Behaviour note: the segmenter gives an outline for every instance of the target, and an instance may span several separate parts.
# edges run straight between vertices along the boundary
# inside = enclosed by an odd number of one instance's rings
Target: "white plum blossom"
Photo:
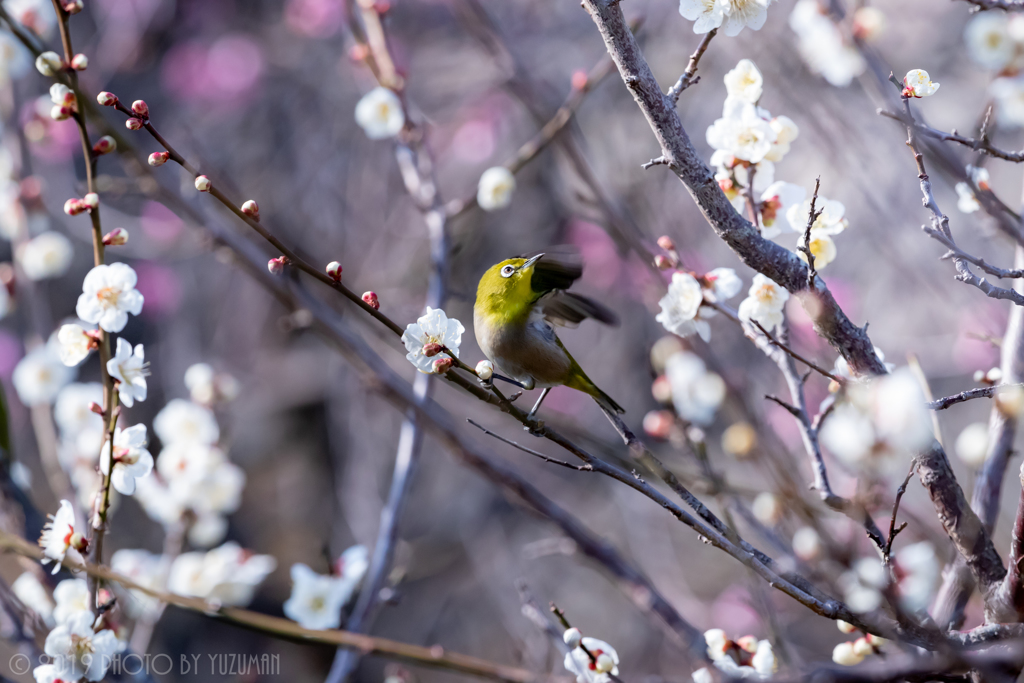
[[[728,152],[737,158],[752,163],[761,162],[771,150],[777,138],[777,133],[772,128],[769,121],[762,117],[756,106],[742,100],[730,98],[726,100],[723,116],[715,121],[707,130],[706,137],[708,144],[714,149]]]
[[[408,325],[401,339],[408,352],[406,358],[421,372],[428,374],[433,373],[433,363],[436,356],[425,356],[424,347],[431,343],[445,346],[453,354],[458,357],[464,326],[456,319],[448,317],[442,309],[434,309],[428,306],[425,313],[414,323]]]
[[[989,87],[989,92],[996,103],[997,120],[1004,125],[1019,127],[1024,125],[1024,75],[1010,76],[994,79]]]
[[[810,234],[809,250],[814,258],[814,267],[818,270],[822,269],[831,263],[837,257],[837,249],[834,242],[829,234],[812,230]],[[806,262],[808,260],[806,255],[802,250],[798,249],[796,253],[798,257]],[[806,245],[805,235],[800,235],[798,242],[798,246],[802,248]]]
[[[805,62],[812,71],[821,75],[833,86],[845,87],[865,71],[867,65],[857,48],[846,40],[842,32],[826,14],[817,0],[799,0],[795,5],[789,19],[789,26],[797,35],[797,48]]]
[[[763,76],[752,61],[748,59],[741,59],[733,69],[726,73],[724,80],[729,98],[734,97],[755,105],[761,97],[763,90]]]
[[[355,118],[357,123],[364,131],[368,138],[375,140],[390,138],[395,136],[401,131],[405,124],[405,114],[400,99],[392,90],[378,86],[362,97],[357,104],[355,111]]]
[[[806,190],[801,186],[782,181],[778,181],[770,185],[762,194],[760,198],[760,207],[762,230],[762,236],[771,239],[783,233],[800,231],[803,227],[798,224],[792,224],[789,219],[789,211],[791,207],[802,205],[806,196]]]
[[[618,668],[619,658],[614,648],[606,642],[591,637],[582,637],[581,642],[582,647],[577,647],[565,654],[564,665],[568,671],[576,676],[577,683],[608,683],[612,680],[609,674],[618,676]],[[600,671],[602,662],[601,658],[602,654],[611,660],[611,667],[604,671]],[[598,661],[596,666],[584,649],[590,652]]]
[[[959,182],[954,186],[958,196],[957,209],[963,213],[968,214],[976,212],[981,208],[979,203],[973,190],[969,184],[965,182]]]
[[[292,589],[290,597],[283,605],[284,615],[304,628],[318,630],[338,628],[340,625],[342,608],[351,597],[355,586],[352,581],[343,576],[325,575],[318,574],[305,564],[297,563],[291,567]]]
[[[21,574],[10,586],[13,593],[23,605],[34,612],[47,624],[52,626],[54,622],[53,618],[54,604],[45,588],[33,572],[27,571]]]
[[[513,194],[516,188],[516,181],[512,172],[504,166],[497,166],[488,169],[482,174],[478,182],[477,201],[480,207],[486,211],[495,211],[507,207],[511,202]]]
[[[718,374],[708,371],[702,359],[695,354],[685,351],[680,351],[670,356],[665,365],[665,372],[671,387],[673,404],[678,415],[684,420],[700,425],[706,425],[712,422],[716,412],[726,395],[726,385]]]
[[[101,403],[103,399],[103,393],[102,384],[95,383],[71,383],[64,387],[57,395],[54,407],[54,418],[62,435],[74,436],[84,431],[103,427],[103,421],[101,416],[91,411],[89,406],[91,402]]]
[[[89,681],[98,681],[102,680],[114,654],[119,650],[121,646],[114,632],[110,630],[102,630],[98,633],[93,630],[94,617],[91,611],[76,612],[51,631],[46,639],[44,649],[46,654],[53,658],[54,673],[63,681],[76,681],[83,678]]]
[[[904,79],[904,95],[908,97],[921,98],[933,95],[939,89],[940,84],[932,81],[927,71],[920,69],[915,69],[908,72]]]
[[[975,62],[984,68],[999,71],[1009,64],[1017,51],[1017,44],[1011,35],[1006,17],[990,12],[978,12],[968,23],[964,32],[964,38],[968,54]]]
[[[848,227],[849,223],[845,216],[845,206],[837,200],[830,200],[819,194],[815,203],[815,211],[820,213],[812,225],[812,232],[832,236],[840,234]],[[802,203],[790,206],[787,210],[787,220],[799,232],[803,232],[810,216],[811,200],[805,198]]]
[[[57,623],[63,623],[74,614],[84,611],[89,611],[89,593],[87,580],[78,578],[72,578],[61,581],[54,589],[53,597],[56,602],[54,610],[54,618]]]
[[[780,162],[783,158],[790,150],[791,143],[799,136],[799,128],[789,117],[781,115],[773,118],[768,123],[776,135],[776,139],[768,153],[765,156],[765,160],[773,162]]]
[[[863,557],[854,562],[851,569],[840,576],[837,582],[844,594],[845,601],[852,611],[859,614],[871,612],[879,608],[883,602],[882,591],[888,583],[887,573],[879,560],[874,557]]]
[[[751,506],[751,510],[754,516],[758,521],[767,526],[774,526],[782,519],[784,512],[781,502],[777,496],[770,492],[762,492],[756,496]]]
[[[39,540],[39,544],[43,551],[44,557],[41,561],[43,565],[54,562],[53,575],[58,572],[66,555],[71,552],[73,559],[82,559],[78,551],[85,546],[83,535],[77,532],[75,528],[75,517],[72,505],[68,500],[62,500],[56,514],[48,516],[49,520],[45,525]]]
[[[667,292],[659,302],[662,311],[654,318],[669,331],[683,337],[698,333],[704,338],[708,338],[710,334],[708,323],[697,320],[697,315],[703,301],[704,294],[701,285],[693,275],[683,272],[674,272]]]
[[[70,266],[74,251],[70,241],[62,234],[52,231],[48,231],[37,236],[22,245],[17,252],[19,262],[26,277],[31,280],[36,281],[51,278],[59,277],[65,274]]]
[[[145,401],[147,394],[147,385],[148,365],[145,361],[143,344],[136,345],[133,352],[131,345],[124,338],[118,337],[115,354],[107,363],[107,371],[110,377],[118,382],[117,389],[121,403],[128,407],[132,407],[135,401]]]
[[[361,582],[369,568],[369,551],[364,545],[354,545],[345,550],[335,563],[335,572],[341,576],[357,585]]]
[[[208,363],[195,363],[188,368],[184,375],[184,384],[189,390],[191,399],[197,403],[207,405],[213,403],[216,396],[215,371]]]
[[[987,458],[989,433],[988,424],[981,422],[976,422],[969,425],[960,433],[955,442],[955,451],[958,457],[966,464],[974,468],[980,468]]]
[[[222,604],[233,606],[244,606],[250,603],[258,586],[276,568],[276,561],[272,556],[252,554],[233,542],[229,542],[213,550],[206,552],[187,552],[177,557],[172,564],[168,580],[168,590],[173,593],[217,601]]]
[[[922,390],[912,371],[902,368],[888,375],[857,384],[848,385],[846,399],[837,405],[822,427],[821,434],[822,444],[839,459],[851,467],[890,473],[903,469],[907,459],[930,445],[934,438],[931,419]]]
[[[168,559],[161,555],[157,555],[141,549],[120,549],[113,554],[110,561],[111,568],[114,572],[127,577],[140,586],[154,590],[162,590],[166,574],[169,568]],[[139,590],[133,589],[127,592],[130,598],[120,603],[134,619],[147,614],[152,614],[159,609],[160,601]]]
[[[113,264],[95,266],[86,276],[83,283],[83,291],[78,300],[76,310],[78,316],[86,322],[98,325],[107,332],[119,332],[126,326],[128,314],[137,315],[141,312],[144,301],[143,295],[136,290],[137,275],[131,267],[123,263]]]
[[[134,495],[136,487],[135,479],[149,476],[154,466],[153,457],[147,449],[147,429],[145,425],[135,425],[126,429],[117,428],[113,442],[113,459],[109,441],[105,442],[100,455],[100,467],[103,474],[111,476],[111,483],[116,490],[125,495]]]
[[[680,0],[679,12],[687,20],[695,21],[693,32],[700,34],[719,27],[725,35],[731,37],[738,35],[745,28],[758,31],[765,23],[767,16],[767,8],[772,0]]]
[[[821,537],[813,527],[805,526],[799,529],[793,534],[792,543],[794,554],[799,558],[808,562],[818,558],[821,555],[822,545]]]
[[[737,295],[742,288],[742,279],[730,268],[719,267],[710,271],[703,276],[703,284],[704,298],[709,301],[719,303],[726,301]]]
[[[85,329],[76,323],[63,324],[57,334],[58,352],[61,362],[70,367],[76,366],[86,359],[93,349],[97,346],[97,342],[87,334]]]
[[[183,399],[173,399],[158,413],[153,422],[153,430],[164,446],[179,441],[191,443],[208,444],[216,443],[220,436],[219,427],[212,411],[205,407]]]
[[[33,350],[20,360],[13,371],[12,381],[22,403],[29,407],[52,403],[60,390],[74,378],[76,371],[68,367],[62,362],[55,344],[48,343]]]
[[[785,305],[789,297],[789,292],[762,274],[758,273],[754,277],[747,297],[739,304],[738,315],[742,321],[757,321],[766,329],[770,331],[783,322]]]
[[[753,636],[745,636],[735,641],[728,638],[722,629],[712,629],[705,632],[704,636],[708,655],[715,667],[731,678],[742,678],[765,679],[771,677],[778,665],[769,640],[759,640]],[[696,671],[693,678],[694,681],[715,680],[706,669],[698,678]]]

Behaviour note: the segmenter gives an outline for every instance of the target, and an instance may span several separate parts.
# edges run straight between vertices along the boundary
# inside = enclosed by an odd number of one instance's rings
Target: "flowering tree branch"
[[[151,589],[98,564],[77,562],[67,559],[62,564],[69,570],[84,573],[100,581],[116,583],[128,590],[137,591],[167,604],[208,616],[240,627],[297,642],[356,648],[366,654],[382,656],[423,666],[468,674],[509,683],[530,683],[547,679],[529,671],[447,651],[442,646],[425,647],[339,630],[313,630],[303,628],[290,620],[217,604],[198,598],[188,597]],[[41,550],[33,544],[9,533],[0,530],[0,551],[38,560],[43,557]]]

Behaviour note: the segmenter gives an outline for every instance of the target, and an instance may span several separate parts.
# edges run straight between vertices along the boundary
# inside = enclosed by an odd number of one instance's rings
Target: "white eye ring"
[[[507,278],[511,276],[515,272],[515,268],[511,265],[507,265],[502,268],[500,272],[501,276]]]

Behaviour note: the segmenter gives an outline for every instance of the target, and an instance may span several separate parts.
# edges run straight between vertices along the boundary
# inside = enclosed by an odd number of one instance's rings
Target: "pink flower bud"
[[[94,209],[99,206],[99,198],[98,194],[94,193],[89,193],[84,196],[83,201],[85,205],[89,208]]]
[[[149,166],[156,167],[163,165],[169,160],[170,156],[168,152],[155,152],[150,155],[148,159]]]
[[[81,12],[84,7],[83,0],[69,0],[63,3],[63,7],[64,11],[70,15],[73,15]]]
[[[260,217],[258,204],[253,200],[246,200],[240,208],[241,212],[259,222]]]
[[[361,297],[363,301],[375,310],[379,310],[380,306],[378,298],[375,292],[371,291],[367,291]]]
[[[326,272],[329,277],[336,282],[340,282],[342,278],[342,267],[338,261],[331,261],[326,267]]]
[[[103,237],[103,244],[107,246],[120,246],[125,244],[128,242],[129,234],[127,230],[119,227],[114,229]]]
[[[271,274],[278,275],[282,273],[286,264],[288,261],[286,257],[283,256],[268,260],[268,269]]]
[[[208,177],[204,175],[198,175],[195,180],[195,186],[198,191],[203,192],[209,192],[212,187],[212,183]]]
[[[88,540],[80,532],[73,532],[68,540],[70,547],[80,552],[85,552],[88,548]]]
[[[658,246],[667,251],[672,251],[676,248],[673,240],[670,237],[662,235],[664,236],[659,237],[657,241]]]
[[[140,119],[136,118],[128,118],[125,123],[126,127],[130,130],[135,131],[139,130],[143,128],[143,123]]]
[[[88,210],[88,205],[86,205],[84,201],[78,198],[70,198],[65,202],[64,209],[65,213],[70,216],[75,216]]]
[[[423,348],[424,355],[427,357],[432,357],[442,352],[443,348],[441,344],[434,342],[426,344]]]
[[[54,105],[51,110],[50,115],[54,121],[62,121],[68,119],[71,115],[72,111],[69,107],[60,105]]]
[[[110,92],[102,91],[97,95],[97,102],[103,106],[115,106],[119,101],[117,96]]]
[[[674,422],[674,418],[672,412],[665,410],[660,411],[651,411],[646,414],[643,421],[643,427],[645,432],[652,437],[660,439],[667,439],[671,432]]]
[[[89,410],[94,413],[101,415],[103,415],[104,411],[103,407],[97,402],[94,401],[89,403]]]
[[[77,71],[83,71],[87,69],[88,65],[88,59],[85,54],[79,53],[72,58],[71,65],[72,68]]]
[[[453,365],[453,360],[449,357],[445,356],[445,357],[436,359],[433,363],[433,372],[437,374],[445,374]]]
[[[573,72],[571,79],[571,87],[575,90],[582,90],[588,86],[588,75],[586,71],[581,70],[577,70]]]
[[[145,118],[149,118],[149,109],[147,104],[142,100],[137,100],[133,102],[131,108],[132,112],[138,116]]]
[[[98,155],[103,155],[115,151],[117,147],[115,139],[109,135],[101,137],[93,147],[93,152]]]
[[[672,261],[667,257],[663,255],[659,254],[655,256],[654,261],[655,266],[660,270],[667,270],[673,267]]]

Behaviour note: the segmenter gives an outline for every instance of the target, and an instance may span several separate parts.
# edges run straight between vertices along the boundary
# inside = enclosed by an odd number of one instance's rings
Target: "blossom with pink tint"
[[[285,6],[283,16],[285,24],[295,33],[312,38],[325,38],[334,35],[343,24],[343,0],[288,0]]]
[[[230,34],[220,38],[210,46],[195,42],[178,45],[169,50],[163,61],[162,80],[165,88],[173,95],[192,103],[224,109],[233,109],[243,104],[253,90],[264,70],[264,59],[260,46],[249,37],[239,34]]]
[[[149,238],[159,242],[170,242],[176,240],[185,228],[184,224],[179,217],[164,205],[154,201],[148,201],[143,204],[140,219],[140,223],[143,233]]]
[[[135,267],[138,279],[136,289],[143,294],[146,304],[142,315],[147,317],[156,318],[171,315],[179,309],[183,297],[182,286],[179,278],[173,269],[161,265],[153,262],[136,262]]]

